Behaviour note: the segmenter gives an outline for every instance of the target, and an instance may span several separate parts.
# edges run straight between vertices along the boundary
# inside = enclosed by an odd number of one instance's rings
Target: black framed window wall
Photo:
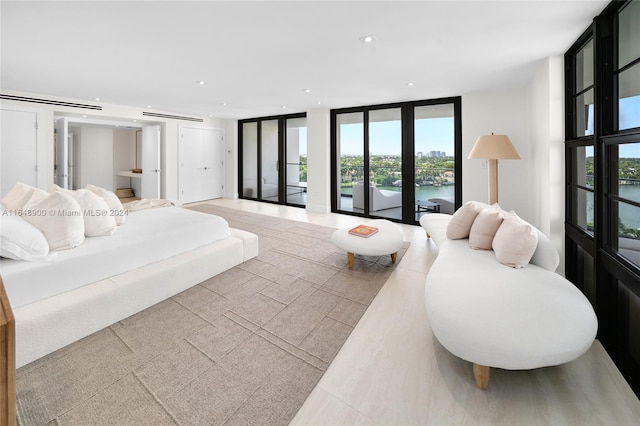
[[[406,223],[416,224],[421,215],[436,211],[442,206],[437,202],[427,202],[431,199],[444,199],[452,206],[459,207],[462,198],[461,163],[462,134],[461,129],[461,97],[447,98],[337,109],[331,111],[331,206],[332,212],[375,218],[383,218]]]
[[[640,1],[621,1],[610,3],[565,55],[566,118],[565,127],[566,174],[566,274],[587,296],[595,308],[599,321],[598,337],[635,392],[640,395],[640,35]]]
[[[302,207],[306,206],[307,198],[307,134],[306,113],[239,120],[238,125],[239,156],[238,177],[241,198]]]

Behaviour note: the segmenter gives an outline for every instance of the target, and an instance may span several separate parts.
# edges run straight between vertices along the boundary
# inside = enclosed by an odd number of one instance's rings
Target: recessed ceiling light
[[[359,38],[360,41],[365,44],[375,41],[375,39],[374,35],[370,34],[368,35],[366,35]]]
[[[100,101],[102,99],[99,97],[94,98],[96,101]]]
[[[83,118],[87,118],[87,115],[82,115]]]
[[[229,104],[225,103],[222,103],[222,106],[226,106]]]
[[[321,101],[317,101],[316,104],[320,105],[322,102]]]
[[[145,106],[148,108],[152,108],[152,106],[150,105]]]
[[[280,108],[285,109],[286,109],[286,105],[285,107],[284,105]]]
[[[412,86],[415,84],[413,82],[409,82],[405,84],[408,86]]]
[[[305,89],[304,92],[306,93],[310,93],[311,91],[311,89]]]
[[[201,85],[205,85],[207,83],[204,81],[197,81],[197,84]]]
[[[213,114],[209,114],[209,117],[212,118],[213,116]]]

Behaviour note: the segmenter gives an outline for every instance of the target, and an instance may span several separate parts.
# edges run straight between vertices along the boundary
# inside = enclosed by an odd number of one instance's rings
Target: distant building
[[[430,157],[435,157],[437,158],[446,157],[446,152],[440,151],[430,151],[428,155]]]
[[[417,152],[416,156],[417,155],[419,157],[424,157],[424,156],[423,152]]]

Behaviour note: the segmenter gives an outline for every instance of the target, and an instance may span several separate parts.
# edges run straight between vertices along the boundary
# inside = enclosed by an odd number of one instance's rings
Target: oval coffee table
[[[355,254],[373,256],[390,255],[393,263],[395,263],[398,251],[402,247],[403,241],[403,234],[400,227],[390,221],[383,219],[365,221],[361,224],[378,228],[378,232],[368,237],[363,237],[349,234],[351,227],[340,229],[334,232],[331,237],[331,241],[338,247],[347,251],[347,262],[349,268],[353,267],[354,258]]]

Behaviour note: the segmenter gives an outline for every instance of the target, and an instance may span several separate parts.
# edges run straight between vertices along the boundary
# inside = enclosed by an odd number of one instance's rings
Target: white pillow
[[[504,218],[503,212],[497,204],[495,204],[482,210],[475,219],[471,227],[469,234],[469,246],[474,249],[479,249],[490,250],[492,247],[492,241],[498,229],[502,223]]]
[[[504,220],[493,238],[492,246],[498,261],[503,264],[515,268],[522,268],[529,263],[536,249],[538,242],[538,231],[531,225],[517,216],[514,211],[505,214]]]
[[[110,210],[110,215],[113,216],[118,226],[125,224],[126,214],[126,210],[124,209],[120,200],[113,192],[106,189],[89,184],[87,184],[86,189],[91,191],[95,194],[99,196],[104,199]]]
[[[87,189],[71,190],[64,189],[54,184],[48,190],[52,192],[61,192],[70,195],[77,201],[81,208],[83,216],[86,237],[106,236],[113,235],[117,227],[117,225],[114,217],[110,215],[110,209],[107,203],[99,196]]]
[[[12,259],[37,262],[48,261],[52,261],[57,257],[57,253],[50,253],[48,242],[42,232],[19,216],[15,216],[6,211],[0,211],[0,256]]]
[[[74,248],[83,242],[85,237],[84,222],[81,208],[77,201],[69,195],[62,192],[54,192],[41,200],[30,204],[29,207],[30,214],[23,216],[25,220],[33,225],[43,233],[49,245],[50,251]]]
[[[24,206],[30,199],[33,192],[36,188],[26,184],[18,182],[13,187],[6,195],[2,200],[2,204],[4,205],[7,210],[16,211],[21,210]]]
[[[459,208],[452,216],[447,226],[446,235],[448,239],[460,239],[467,238],[469,235],[471,227],[477,216],[487,205],[485,204],[473,201],[469,201]]]
[[[80,206],[82,210],[84,222],[85,236],[90,237],[114,235],[117,225],[114,217],[110,215],[110,210],[108,205],[101,197],[86,189],[80,189],[72,192],[74,192],[73,196]]]

